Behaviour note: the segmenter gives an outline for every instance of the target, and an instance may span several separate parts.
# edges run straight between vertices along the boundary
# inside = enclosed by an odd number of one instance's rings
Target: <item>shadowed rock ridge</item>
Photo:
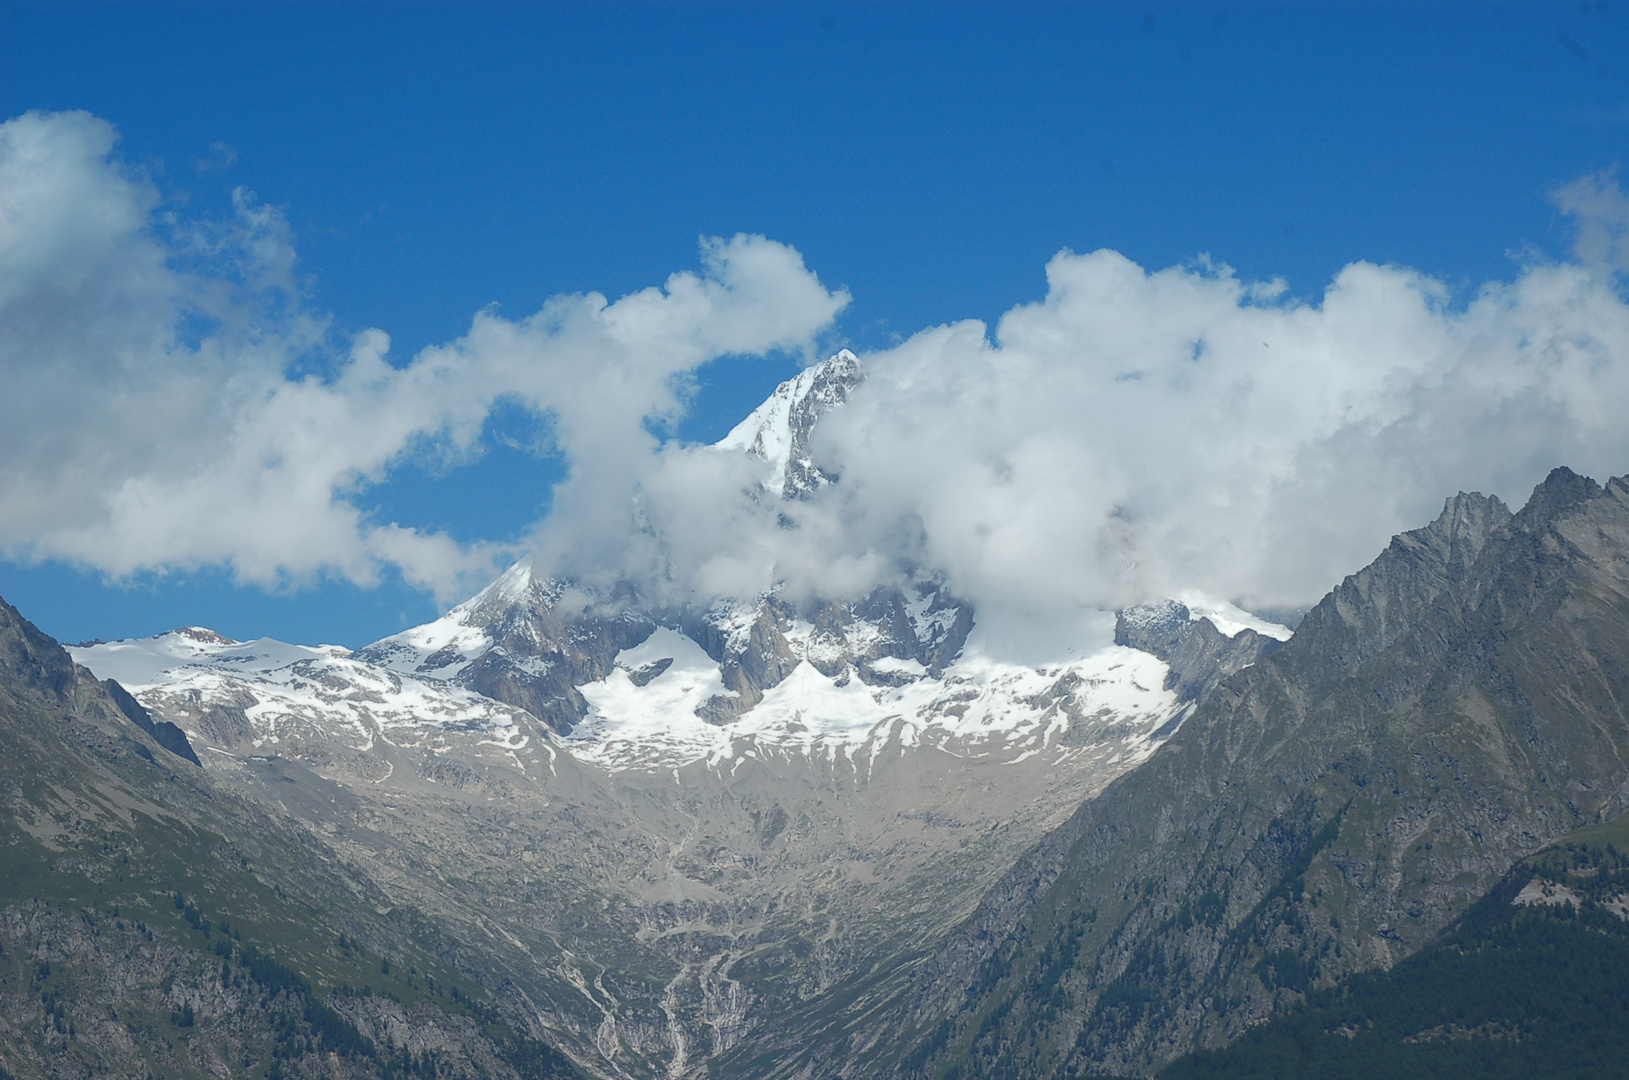
[[[1175,691],[1179,701],[1196,704],[1202,701],[1222,680],[1279,649],[1281,642],[1246,628],[1229,637],[1206,618],[1193,618],[1188,608],[1179,602],[1168,600],[1117,612],[1115,643],[1149,652],[1170,665],[1164,688]]]
[[[115,680],[106,678],[102,685],[121,712],[163,747],[172,753],[196,765],[201,763],[182,730],[171,721],[154,721],[146,709]]]
[[[833,1019],[866,1066],[843,1075],[1040,1078],[1133,1072],[1202,1046],[1217,1045],[1348,973],[1389,965],[1426,943],[1522,856],[1567,830],[1611,818],[1629,806],[1629,482],[1600,484],[1557,468],[1515,516],[1495,498],[1462,493],[1427,527],[1397,536],[1377,560],[1325,596],[1280,651],[1228,679],[1149,762],[1117,781],[1019,862],[944,950],[917,969],[894,1003]]]

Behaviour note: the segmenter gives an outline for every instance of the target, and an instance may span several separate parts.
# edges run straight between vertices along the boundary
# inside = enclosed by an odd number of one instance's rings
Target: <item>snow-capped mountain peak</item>
[[[714,446],[721,450],[744,452],[767,461],[773,468],[764,488],[777,496],[792,498],[803,496],[830,481],[815,465],[810,454],[810,441],[815,424],[824,413],[841,404],[866,375],[857,355],[844,349],[826,360],[811,366],[794,378],[779,385],[769,398]]]
[[[274,714],[316,724],[327,707],[337,728],[354,734],[409,723],[415,707],[434,725],[449,718],[496,730],[518,709],[552,728],[577,756],[616,769],[716,760],[753,746],[814,755],[846,754],[882,738],[939,744],[957,755],[1093,760],[1118,769],[1150,751],[1220,678],[1276,646],[1290,631],[1198,594],[1121,613],[1116,638],[1046,663],[989,650],[989,633],[973,636],[976,612],[930,569],[848,600],[792,600],[773,589],[754,599],[718,599],[660,608],[540,574],[527,557],[443,617],[358,649],[304,649],[268,641],[240,644],[198,628],[83,651],[83,660],[158,702],[215,698],[244,702],[275,732]],[[845,350],[789,379],[715,447],[719,452],[751,454],[773,466],[765,490],[783,498],[803,498],[832,480],[813,463],[811,437],[822,416],[841,406],[866,375],[858,357]]]

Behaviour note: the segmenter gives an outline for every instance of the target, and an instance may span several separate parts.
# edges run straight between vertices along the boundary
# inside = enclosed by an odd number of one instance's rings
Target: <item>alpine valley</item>
[[[9,608],[0,609],[0,824],[6,870],[0,905],[0,1076],[918,1077],[1031,1078],[1257,1068],[1254,1057],[1213,1053],[1275,1017],[1322,1016],[1339,989],[1420,957],[1508,946],[1491,928],[1523,912],[1579,911],[1613,929],[1629,912],[1614,851],[1574,844],[1564,860],[1534,853],[1629,810],[1629,482],[1597,483],[1558,468],[1519,512],[1483,495],[1455,495],[1435,523],[1402,536],[1290,628],[1195,592],[1088,618],[1077,638],[1043,653],[1013,646],[1013,628],[966,602],[930,567],[842,601],[767,593],[651,605],[633,587],[602,588],[546,575],[525,560],[439,620],[354,650],[228,639],[205,628],[60,649]],[[842,479],[822,470],[813,434],[865,376],[846,351],[788,381],[711,451],[762,462],[761,500],[802,500]],[[1518,1031],[1549,1037],[1501,1015],[1435,1039],[1448,1068]],[[1457,1021],[1425,1012],[1376,1054]]]

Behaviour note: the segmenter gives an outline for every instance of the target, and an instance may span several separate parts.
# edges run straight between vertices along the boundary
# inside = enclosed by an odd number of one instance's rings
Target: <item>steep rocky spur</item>
[[[1376,561],[1329,593],[1275,654],[1227,679],[1149,762],[1112,785],[1018,863],[888,1016],[912,1033],[875,1051],[871,1068],[935,1077],[1059,1076],[1131,1071],[1227,1040],[1345,975],[1393,964],[1431,939],[1524,855],[1570,829],[1616,817],[1629,804],[1629,481],[1595,482],[1558,468],[1514,516],[1497,499],[1460,494],[1431,526],[1399,536]]]

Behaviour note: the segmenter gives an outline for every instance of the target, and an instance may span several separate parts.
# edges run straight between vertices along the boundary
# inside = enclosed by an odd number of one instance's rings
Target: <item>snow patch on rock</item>
[[[1178,593],[1175,599],[1188,608],[1191,619],[1197,620],[1202,618],[1209,621],[1223,634],[1231,638],[1243,630],[1250,629],[1261,635],[1281,641],[1288,641],[1294,633],[1289,627],[1261,618],[1235,605],[1200,592],[1190,590]]]

